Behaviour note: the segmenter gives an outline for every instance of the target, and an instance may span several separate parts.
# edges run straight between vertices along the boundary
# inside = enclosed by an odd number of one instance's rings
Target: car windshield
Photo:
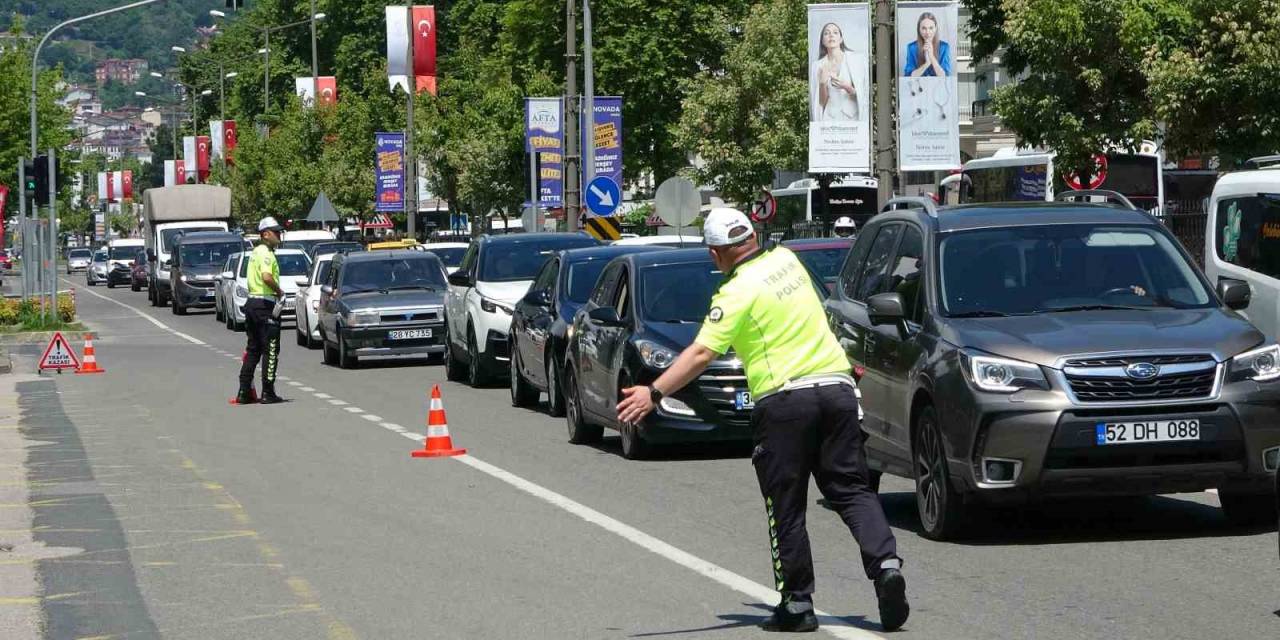
[[[164,229],[161,233],[162,240],[160,248],[161,252],[170,252],[176,239],[180,236],[189,233],[212,231],[226,231],[221,227],[186,227],[182,228],[172,228]]]
[[[115,260],[130,260],[134,259],[137,251],[137,246],[118,246],[110,248],[110,259]]]
[[[322,283],[326,281],[328,277],[332,263],[332,260],[324,260],[319,262],[316,272],[315,278],[311,280],[311,283]]]
[[[447,267],[452,268],[460,266],[467,247],[458,247],[456,248],[427,248],[429,252],[435,254],[442,262]]]
[[[570,264],[569,269],[567,287],[567,295],[569,300],[576,303],[584,303],[588,300],[593,289],[598,280],[601,273],[609,261],[605,259],[599,259]]]
[[[713,295],[723,278],[723,274],[710,262],[662,265],[643,268],[641,272],[641,298],[645,319],[650,322],[671,323],[700,323],[705,319]]]
[[[222,243],[200,243],[185,245],[179,248],[180,264],[185,266],[198,265],[222,265],[230,255],[243,250],[244,246],[242,242],[226,242]]]
[[[1158,228],[1092,224],[1066,224],[978,230],[950,233],[940,243],[941,296],[946,314],[953,316],[991,316],[1115,309],[1200,308],[1211,306],[1215,299],[1167,235]]]
[[[317,255],[331,253],[354,251],[361,251],[365,248],[360,243],[350,242],[321,241],[314,245],[308,250],[308,254],[313,258]]]
[[[545,261],[558,250],[592,246],[598,244],[588,236],[567,235],[563,237],[552,238],[520,239],[492,244],[483,252],[478,280],[489,282],[499,282],[532,280]]]
[[[305,254],[291,254],[277,254],[277,260],[281,276],[290,276],[295,277],[308,275],[311,263]]]
[[[424,253],[421,257],[416,257],[348,262],[343,268],[341,279],[341,293],[349,293],[363,291],[387,291],[399,289],[417,289],[421,288],[443,290],[446,284],[442,266],[438,259]]]
[[[108,252],[105,250],[101,250],[93,254],[93,261],[98,262],[104,262],[108,260]]]
[[[826,284],[835,282],[843,260],[848,251],[848,247],[822,249],[800,250],[795,251],[796,256],[817,276]]]
[[[321,243],[333,242],[332,240],[320,239],[311,239],[307,240],[291,240],[282,242],[279,248],[290,249],[296,249],[307,253],[315,246]]]
[[[76,249],[69,252],[69,258],[90,258],[92,254],[91,250],[85,249]]]

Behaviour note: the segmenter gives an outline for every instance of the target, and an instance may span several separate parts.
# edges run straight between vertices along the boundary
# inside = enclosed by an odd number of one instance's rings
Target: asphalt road
[[[95,345],[103,376],[53,376],[20,385],[21,432],[39,442],[27,458],[37,539],[52,547],[84,551],[36,562],[48,638],[180,638],[754,638],[766,635],[755,629],[773,602],[765,517],[745,447],[707,447],[663,451],[656,460],[633,462],[622,459],[616,436],[596,447],[568,445],[564,420],[510,407],[506,388],[476,390],[445,381],[443,367],[418,360],[363,364],[356,372],[324,366],[319,352],[297,347],[286,326],[279,388],[291,402],[274,406],[229,407],[245,338],[216,324],[210,312],[177,317],[125,289],[86,288],[76,278],[80,313],[101,334]],[[1280,571],[1274,530],[1232,528],[1221,517],[1214,494],[1064,503],[989,513],[971,541],[944,545],[921,538],[909,481],[886,478],[881,498],[898,537],[914,611],[903,636],[926,638],[1276,638],[1280,631]],[[862,574],[856,546],[838,518],[820,505],[814,488],[809,517],[825,636],[868,638],[880,633],[872,587]],[[440,383],[454,442],[471,453],[462,459],[411,459],[425,425],[430,388]]]

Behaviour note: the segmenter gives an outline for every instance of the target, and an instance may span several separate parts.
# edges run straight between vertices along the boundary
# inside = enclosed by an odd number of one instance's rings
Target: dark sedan
[[[825,287],[828,293],[833,291],[838,277],[840,268],[853,243],[855,238],[840,238],[824,238],[802,239],[784,241],[782,245],[791,250]]]
[[[722,440],[749,441],[751,436],[749,421],[752,406],[741,362],[730,353],[714,361],[700,377],[680,391],[662,399],[656,411],[637,424],[618,424],[615,409],[620,389],[654,381],[694,339],[708,310],[712,295],[724,276],[713,265],[706,248],[633,254],[616,258],[604,269],[587,302],[575,317],[573,335],[569,340],[563,384],[570,443],[598,442],[605,426],[620,431],[623,457],[634,459],[646,456],[651,444]]]
[[[514,306],[511,334],[511,394],[513,406],[530,406],[537,401],[539,392],[547,391],[549,413],[554,416],[564,416],[564,399],[561,384],[567,339],[575,314],[586,302],[600,274],[611,259],[624,255],[666,250],[665,246],[614,246],[562,250],[546,261],[524,298]]]
[[[130,268],[130,285],[131,291],[138,292],[147,286],[148,282],[148,268],[146,250],[141,248],[136,252],[134,260]]]
[[[435,255],[421,252],[401,250],[397,251],[340,253],[334,257],[320,294],[318,316],[325,363],[346,368],[355,367],[359,358],[371,356],[435,355],[444,353],[444,291],[447,285],[443,265]]]

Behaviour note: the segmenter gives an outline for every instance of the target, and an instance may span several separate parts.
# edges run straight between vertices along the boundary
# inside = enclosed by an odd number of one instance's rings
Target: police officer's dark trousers
[[[245,392],[252,386],[255,370],[260,360],[264,360],[262,368],[263,395],[273,394],[280,346],[280,325],[271,317],[275,302],[258,298],[250,298],[243,307],[245,315],[245,330],[247,338],[246,355],[240,373],[240,389]]]
[[[810,602],[815,585],[809,539],[806,528],[807,491],[811,474],[823,495],[849,528],[861,549],[862,562],[868,579],[877,577],[885,560],[897,559],[895,542],[877,495],[868,487],[868,471],[854,388],[847,385],[832,385],[779,392],[762,399],[751,413],[755,445],[752,460],[766,504],[776,589],[788,600]]]

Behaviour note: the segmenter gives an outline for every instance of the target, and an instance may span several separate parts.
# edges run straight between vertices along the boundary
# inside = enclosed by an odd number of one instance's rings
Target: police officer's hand
[[[622,400],[617,404],[618,420],[625,423],[636,423],[653,411],[654,407],[648,386],[633,386],[622,390]]]

